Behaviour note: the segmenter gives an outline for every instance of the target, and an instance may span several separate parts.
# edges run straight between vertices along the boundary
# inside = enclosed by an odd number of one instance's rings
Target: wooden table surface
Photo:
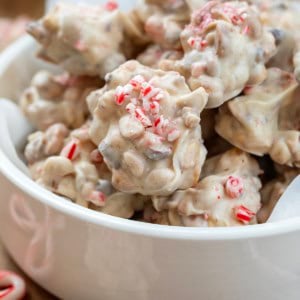
[[[0,0],[0,16],[3,17],[3,16],[8,17],[14,17],[20,15],[25,15],[35,19],[36,18],[40,17],[43,13],[44,9],[44,0]]]

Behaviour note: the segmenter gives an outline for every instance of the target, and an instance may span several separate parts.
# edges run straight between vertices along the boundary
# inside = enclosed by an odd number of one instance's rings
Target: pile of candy
[[[28,31],[41,45],[39,57],[62,67],[64,72],[58,76],[42,70],[35,75],[29,88],[25,90],[20,100],[21,109],[38,130],[29,136],[25,154],[33,179],[44,187],[81,205],[110,215],[159,224],[186,226],[241,226],[266,221],[279,198],[289,184],[300,172],[300,88],[298,83],[300,64],[300,25],[297,17],[300,7],[295,1],[214,1],[172,0],[164,1],[144,0],[130,12],[121,12],[116,1],[109,1],[103,6],[58,4],[47,16],[28,26]]]

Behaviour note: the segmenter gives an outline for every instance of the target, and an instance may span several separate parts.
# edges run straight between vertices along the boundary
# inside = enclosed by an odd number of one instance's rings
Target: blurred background
[[[25,33],[25,29],[28,22],[33,19],[37,19],[43,15],[45,5],[43,0],[0,0],[0,51],[3,50],[19,37]]]
[[[44,0],[0,0],[0,17],[15,17],[19,15],[26,15],[29,17],[33,18],[37,18],[43,14],[44,8]]]

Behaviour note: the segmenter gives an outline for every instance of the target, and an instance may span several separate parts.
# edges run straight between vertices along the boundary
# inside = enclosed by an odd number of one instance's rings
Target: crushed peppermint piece
[[[202,50],[208,46],[208,42],[199,37],[195,38],[194,37],[190,37],[188,40],[188,44],[193,48],[199,51],[201,51]]]
[[[147,128],[147,127],[151,127],[152,126],[152,122],[151,121],[140,108],[136,108],[135,111],[135,117],[141,122],[143,126]]]
[[[97,163],[102,163],[103,161],[103,157],[99,151],[100,150],[97,149],[93,150],[90,154],[90,158],[92,162]]]
[[[242,32],[243,35],[247,35],[249,33],[250,29],[249,25],[245,26]]]
[[[65,86],[69,85],[70,75],[68,73],[64,73],[60,75],[56,75],[54,78],[54,81],[59,84],[63,86]]]
[[[152,87],[148,82],[144,82],[141,87],[141,93],[143,97],[147,96],[151,91],[152,93]]]
[[[73,140],[67,144],[62,150],[60,154],[60,155],[65,157],[69,159],[69,160],[73,160],[80,154],[78,142],[77,140]]]
[[[132,103],[128,103],[126,107],[126,110],[129,114],[134,115],[136,109],[136,105]]]
[[[140,75],[137,75],[131,79],[130,84],[131,85],[132,85],[134,89],[140,89],[142,84],[145,82],[145,78],[144,77]]]
[[[117,105],[123,105],[127,99],[129,103],[126,104],[125,108],[128,113],[136,119],[146,128],[157,135],[161,137],[161,140],[172,142],[176,141],[180,136],[180,132],[170,120],[165,118],[162,114],[160,116],[160,103],[164,97],[163,91],[159,88],[157,88],[150,82],[146,81],[144,77],[140,75],[136,75],[126,85],[117,87],[115,93],[115,101]]]
[[[152,101],[154,102],[150,103],[150,111],[153,115],[157,115],[158,114],[160,109],[160,104],[156,101]]]
[[[96,191],[92,191],[87,198],[87,200],[97,206],[102,207],[105,205],[106,197],[106,196],[103,192],[94,190]]]
[[[116,104],[121,105],[122,105],[131,93],[133,89],[133,87],[129,84],[122,87],[123,86],[118,86],[116,90],[116,96],[115,101],[116,99]]]
[[[225,183],[225,191],[228,196],[233,199],[239,198],[243,193],[244,192],[244,188],[242,179],[239,177],[233,176],[229,176],[229,177]]]
[[[242,205],[241,205],[234,208],[234,214],[237,220],[245,224],[249,224],[250,222],[256,214],[246,207]]]
[[[79,41],[76,41],[74,46],[76,50],[81,51],[81,52],[86,50],[87,49],[86,46],[82,40],[77,40]]]

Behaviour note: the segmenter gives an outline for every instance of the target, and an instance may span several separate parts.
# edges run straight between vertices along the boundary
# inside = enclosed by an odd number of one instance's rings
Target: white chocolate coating
[[[31,150],[31,163],[29,160],[32,178],[39,184],[59,195],[66,197],[78,204],[108,214],[124,218],[131,218],[136,211],[143,209],[143,205],[147,198],[139,195],[131,195],[118,192],[111,185],[111,174],[104,163],[101,155],[94,144],[90,140],[88,134],[88,129],[89,123],[76,130],[72,131],[70,135],[64,139],[62,136],[62,129],[58,130],[59,123],[49,128],[45,133],[41,132],[34,133],[29,139],[30,141],[26,148],[25,154]],[[42,135],[45,147],[40,147],[39,143],[36,142]],[[45,151],[52,146],[55,151]],[[52,133],[52,140],[46,139]],[[71,150],[74,144],[77,147]]]
[[[290,0],[286,1],[280,0],[266,0],[262,1],[255,1],[255,3],[259,8],[261,15],[260,17],[264,25],[270,28],[273,33],[276,40],[277,48],[276,56],[270,61],[270,66],[278,67],[287,71],[292,72],[294,71],[298,81],[300,80],[300,21],[299,17],[300,13],[300,3],[296,0]]]
[[[136,11],[144,25],[145,32],[152,42],[157,44],[164,49],[174,49],[176,50],[181,49],[180,39],[180,35],[185,25],[189,23],[190,16],[190,12],[184,0],[174,0],[160,1],[144,0],[141,5],[137,6]]]
[[[175,210],[177,209],[172,209],[164,210],[159,212],[155,209],[151,203],[147,203],[145,207],[143,217],[141,221],[143,221],[149,223],[157,224],[162,225],[179,226],[192,227],[207,227],[208,225],[207,221],[202,218],[204,217],[200,216],[187,216],[181,215]]]
[[[163,67],[165,69],[178,71],[187,78],[187,82],[192,89],[196,89],[200,86],[204,87],[209,94],[209,98],[207,108],[212,108],[217,107],[226,101],[236,96],[243,90],[246,85],[253,85],[262,82],[266,76],[265,64],[275,52],[275,48],[274,37],[264,29],[259,19],[259,15],[255,9],[244,2],[230,2],[222,3],[218,1],[211,1],[200,9],[193,12],[191,23],[184,29],[181,35],[181,41],[185,54],[182,60],[176,61],[175,63],[166,61]]]
[[[170,210],[174,219],[175,224],[170,219],[170,212],[168,212],[169,219],[172,225],[178,225],[178,218],[186,226],[237,226],[256,223],[256,214],[261,207],[259,191],[261,187],[261,183],[258,177],[261,171],[256,161],[247,154],[236,149],[232,149],[220,155],[207,160],[204,166],[200,181],[196,187],[187,189],[183,191],[176,191],[170,198],[157,197],[153,197],[153,206],[159,212],[166,210]]]
[[[62,149],[64,145],[64,140],[69,134],[69,130],[62,124],[58,123],[49,127],[45,132],[39,131],[35,132],[28,137],[28,143],[26,146],[24,154],[28,163],[32,164],[52,155],[58,155]]]
[[[143,211],[145,204],[151,200],[148,197],[136,194],[135,195],[122,193],[123,192],[116,192],[107,197],[104,207],[91,207],[91,208],[106,214],[118,217],[129,219],[133,216],[135,212]]]
[[[28,31],[41,45],[40,57],[49,61],[60,65],[66,70],[72,74],[77,75],[87,75],[94,76],[98,75],[103,77],[109,72],[116,68],[126,60],[121,50],[121,45],[124,38],[121,13],[116,9],[108,9],[101,6],[90,6],[82,4],[75,5],[64,3],[60,3],[54,7],[52,11],[38,22],[33,23],[28,27]]]
[[[183,53],[181,51],[173,50],[166,50],[162,49],[159,45],[151,45],[137,57],[137,61],[146,66],[148,66],[152,68],[160,68],[160,63],[165,60],[170,60],[174,61],[179,59],[182,58]]]
[[[50,126],[57,123],[63,123],[69,128],[78,128],[85,122],[88,115],[88,111],[86,101],[86,97],[91,91],[101,87],[101,82],[99,79],[91,77],[72,77],[66,74],[55,76],[46,71],[39,71],[34,77],[29,88],[25,90],[20,100],[20,106],[25,115],[30,121],[34,125],[40,130],[45,130]]]
[[[270,154],[273,160],[278,163],[293,166],[300,166],[300,148],[299,115],[299,94],[300,90],[294,77],[292,74],[274,68],[268,70],[268,78],[260,85],[244,90],[245,95],[238,97],[221,107],[217,120],[216,129],[220,135],[232,144],[246,151],[257,155]]]
[[[29,26],[28,30],[41,44],[40,57],[64,68],[68,73],[56,76],[42,70],[33,79],[31,85],[24,93],[20,101],[21,107],[27,117],[39,130],[28,137],[25,153],[33,179],[47,189],[80,205],[109,215],[165,225],[198,227],[221,226],[240,226],[266,221],[280,196],[291,181],[300,171],[300,88],[295,80],[300,78],[300,5],[294,0],[235,1],[177,0],[141,0],[137,7],[128,13],[118,11],[118,5],[113,0],[102,6],[58,4],[47,16]],[[247,153],[263,156],[267,154],[280,165],[282,176],[266,184],[260,193],[261,183],[259,177],[262,173],[256,160]],[[258,160],[266,174],[261,177],[263,182],[273,179],[273,164],[268,156]],[[104,87],[101,78],[105,78],[106,83]],[[126,61],[129,57],[137,60]],[[242,150],[232,149],[232,145]]]
[[[206,151],[202,144],[200,122],[200,113],[206,104],[207,100],[207,95],[201,87],[192,93],[186,84],[184,78],[175,72],[166,72],[149,68],[141,65],[135,61],[129,61],[106,77],[107,83],[103,89],[93,93],[88,99],[90,106],[94,108],[93,117],[90,133],[92,139],[95,144],[99,145],[99,149],[107,165],[112,172],[112,183],[115,188],[126,193],[139,193],[145,195],[168,195],[179,188],[183,189],[190,187],[198,181],[202,165],[206,155]]]

